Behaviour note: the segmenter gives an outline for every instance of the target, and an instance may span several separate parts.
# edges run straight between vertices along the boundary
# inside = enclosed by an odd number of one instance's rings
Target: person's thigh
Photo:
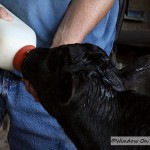
[[[40,103],[35,102],[32,96],[27,92],[23,83],[20,77],[14,74],[7,71],[6,71],[4,75],[4,78],[5,96],[6,105],[10,120],[10,128],[8,136],[9,144],[10,144],[10,148],[15,149],[22,149],[28,150],[26,149],[35,150],[45,150],[54,149],[74,150],[75,148],[71,141],[68,138],[65,134],[63,130],[56,120],[56,119],[49,115],[41,105]]]

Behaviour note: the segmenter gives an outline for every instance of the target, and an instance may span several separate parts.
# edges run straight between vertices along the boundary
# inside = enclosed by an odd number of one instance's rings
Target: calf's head
[[[55,116],[60,110],[60,108],[73,102],[79,101],[84,95],[91,94],[93,95],[98,90],[100,85],[95,82],[99,82],[107,87],[109,92],[109,88],[119,91],[121,91],[125,89],[123,80],[119,72],[104,51],[100,48],[96,46],[89,44],[71,44],[69,45],[65,45],[55,48],[37,48],[30,52],[24,62],[22,66],[22,72],[25,79],[29,80],[32,85],[35,89],[42,104],[46,109],[50,113]],[[108,96],[111,96],[111,93],[107,92]],[[102,95],[104,90],[101,86]]]

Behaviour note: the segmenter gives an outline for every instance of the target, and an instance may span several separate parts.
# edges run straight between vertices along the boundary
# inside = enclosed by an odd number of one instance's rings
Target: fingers
[[[1,7],[0,8],[0,18],[8,21],[11,21],[13,18],[6,10],[5,8]]]
[[[26,89],[34,98],[36,102],[39,102],[38,94],[37,93],[33,87],[28,80],[24,79],[22,79],[22,80],[25,85]]]

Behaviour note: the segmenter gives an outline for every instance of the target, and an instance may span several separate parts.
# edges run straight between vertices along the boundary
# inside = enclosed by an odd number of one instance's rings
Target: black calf
[[[147,56],[140,59],[131,66],[127,67],[122,70],[118,70],[111,61],[101,49],[91,44],[74,44],[70,45],[66,45],[51,49],[41,48],[37,48],[29,53],[22,66],[23,77],[30,81],[37,92],[41,103],[48,112],[55,117],[62,126],[67,134],[79,150],[130,150],[138,150],[142,149],[143,150],[150,149],[150,147],[138,146],[129,146],[131,147],[123,146],[111,146],[110,140],[111,136],[150,136],[150,100],[149,96],[150,66],[150,56]]]

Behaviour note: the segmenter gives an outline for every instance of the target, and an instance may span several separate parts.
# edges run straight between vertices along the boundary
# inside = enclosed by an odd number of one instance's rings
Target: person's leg
[[[8,136],[9,143],[11,149],[15,149],[28,150],[26,149],[35,150],[48,150],[52,149],[54,150],[56,149],[73,150],[76,148],[75,147],[72,143],[66,136],[63,130],[55,119],[47,113],[40,103],[35,102],[31,95],[27,92],[22,82],[20,77],[14,74],[7,71],[5,71],[4,78],[4,83],[5,91],[4,96],[6,100],[6,105],[8,112],[10,120],[10,128]]]

